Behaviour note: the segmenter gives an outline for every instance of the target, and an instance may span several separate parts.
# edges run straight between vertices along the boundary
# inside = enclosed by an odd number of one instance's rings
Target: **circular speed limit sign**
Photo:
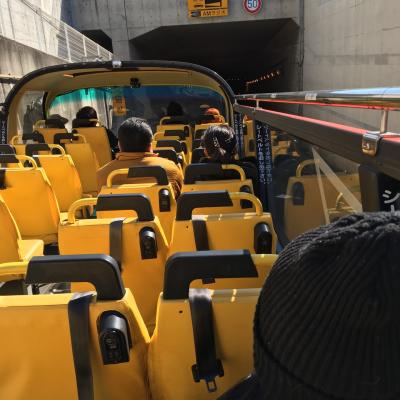
[[[262,0],[244,0],[243,2],[243,6],[245,10],[249,13],[254,14],[258,13],[261,9],[262,5]]]

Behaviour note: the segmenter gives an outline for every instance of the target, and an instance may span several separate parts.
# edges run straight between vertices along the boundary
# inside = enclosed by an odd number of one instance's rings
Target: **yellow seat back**
[[[49,180],[56,195],[59,206],[61,212],[67,212],[71,204],[82,197],[82,187],[79,176],[71,157],[66,154],[63,146],[52,144],[28,144],[26,145],[15,145],[15,147],[23,146],[26,155],[34,158],[39,166],[43,168]],[[59,154],[54,154],[55,151]]]
[[[110,146],[107,135],[106,129],[101,126],[96,127],[78,127],[73,130],[80,135],[84,136],[86,140],[91,146],[93,150],[96,155],[100,168],[112,160]]]
[[[244,193],[229,193],[224,191],[210,193],[206,192],[183,193],[177,201],[177,215],[173,227],[173,233],[168,255],[180,252],[202,250],[228,250],[247,249],[252,253],[274,254],[276,250],[277,239],[273,226],[271,215],[263,212],[261,203],[255,196]],[[220,207],[232,204],[234,199],[245,201],[250,201],[254,204],[255,212],[243,213],[221,214],[216,211]],[[201,208],[207,204],[211,205],[208,209],[214,208],[216,214],[204,215],[193,215],[193,211],[197,208]]]
[[[57,242],[57,236],[58,224],[60,220],[60,211],[55,194],[47,177],[43,169],[37,167],[35,161],[31,158],[32,168],[18,168],[6,169],[4,182],[5,186],[1,193],[17,224],[24,239],[41,239],[46,244]]]
[[[86,194],[97,195],[98,186],[97,179],[97,172],[99,165],[96,155],[93,151],[92,146],[88,143],[66,143],[65,146],[66,153],[70,155],[77,170],[81,183],[83,192]]]
[[[1,239],[0,244],[0,263],[3,263],[22,260],[22,255],[19,248],[18,243],[21,239],[21,236],[15,221],[2,197],[0,195],[0,235]]]
[[[88,260],[78,256],[65,259],[64,257],[38,257],[28,266],[27,279],[28,283],[47,283],[60,282],[60,275],[70,281],[90,279],[85,271],[79,271],[78,264],[91,270],[92,275],[104,276],[101,262],[114,270],[105,276],[110,288],[116,286],[117,296],[111,296],[102,289],[97,290],[97,299],[93,296],[89,309],[89,348],[95,400],[106,399],[125,400],[134,394],[138,398],[148,400],[150,396],[147,382],[146,357],[149,338],[131,292],[122,288],[117,265],[103,256],[92,257]],[[0,388],[0,399],[52,399],[69,400],[78,398],[68,310],[73,294],[47,295],[38,295],[4,296],[0,297],[0,327],[3,339],[8,344],[3,348],[0,374],[4,380]],[[99,318],[111,312],[125,319],[133,344],[129,350],[129,362],[108,365],[104,365],[99,342]],[[72,334],[82,335],[81,331]]]
[[[59,233],[59,244],[60,254],[88,254],[99,253],[110,254],[121,262],[122,274],[126,287],[132,291],[149,331],[154,329],[156,307],[158,294],[161,292],[168,245],[158,218],[152,215],[150,203],[146,197],[141,195],[110,195],[101,196],[97,199],[83,199],[71,207],[69,214],[69,221],[60,224]],[[97,204],[97,211],[125,210],[129,209],[137,212],[138,218],[125,218],[119,227],[115,227],[119,219],[108,218],[81,220],[75,220],[74,213],[81,207]],[[155,252],[150,254],[146,253],[146,245],[149,243],[143,235],[147,231],[153,232],[156,246]]]
[[[351,212],[356,211],[346,207],[340,211],[338,204],[341,194],[330,181],[326,175],[321,175],[319,179],[316,174],[310,175],[302,175],[302,169],[307,165],[314,164],[314,160],[306,160],[299,165],[295,176],[289,178],[287,189],[287,197],[284,204],[284,211],[285,231],[288,238],[293,239],[300,234],[321,225],[328,223],[332,220]],[[352,174],[338,173],[338,179],[348,188],[355,188],[354,193],[360,201],[359,178],[358,174]],[[321,191],[320,184],[322,186],[327,209],[325,211],[321,195]]]
[[[52,186],[57,198],[61,212],[67,212],[72,203],[81,198],[83,193],[81,183],[78,172],[74,164],[70,155],[62,154],[64,155],[41,155],[34,158],[40,161],[40,166],[44,169]]]
[[[188,192],[205,191],[226,190],[230,192],[237,192],[254,193],[252,179],[246,179],[245,174],[242,168],[236,165],[230,164],[199,163],[188,165],[185,170],[184,183],[182,189],[182,193]],[[235,199],[232,207],[221,207],[218,212],[222,213],[248,212],[255,210],[249,203],[244,203]],[[236,171],[240,179],[224,179],[225,171]],[[204,208],[200,211],[196,211],[195,214],[211,214],[215,213],[215,209],[208,208]],[[216,179],[214,180],[206,180],[208,179]]]
[[[106,186],[103,186],[99,195],[114,194],[144,194],[149,198],[153,212],[157,215],[169,243],[172,233],[172,227],[176,212],[176,201],[174,197],[174,192],[172,187],[168,180],[167,174],[163,168],[159,166],[139,166],[128,169],[113,170],[108,177]],[[127,178],[136,178],[140,179],[145,178],[155,179],[157,183],[143,183],[113,184],[113,179],[118,176],[123,176]],[[116,217],[133,216],[128,212],[122,212],[113,211],[111,216],[109,212],[98,213],[98,217],[105,217],[109,216]]]
[[[190,281],[199,279],[223,278],[224,282],[230,280],[234,286],[235,280],[257,275],[258,256],[252,256],[247,252],[239,251],[237,252],[209,252],[177,254],[167,262],[164,290],[158,301],[156,328],[150,343],[148,362],[150,384],[153,400],[191,399],[200,400],[217,398],[251,371],[253,367],[253,318],[260,289],[249,288],[243,289],[205,291],[189,290]],[[222,364],[223,377],[215,377],[215,392],[209,392],[204,379],[195,383],[192,369],[197,363],[194,333],[202,339],[201,324],[202,320],[197,324],[192,322],[196,311],[193,301],[199,296],[208,298],[212,308],[210,317],[212,328],[203,331],[214,336],[214,347],[203,351],[210,355],[214,349],[216,357]],[[211,378],[209,383],[210,387],[214,386]],[[269,273],[271,264],[265,274]]]

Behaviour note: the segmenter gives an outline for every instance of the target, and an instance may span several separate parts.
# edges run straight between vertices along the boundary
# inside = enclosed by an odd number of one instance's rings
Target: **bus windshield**
[[[116,133],[121,123],[129,117],[138,117],[146,119],[154,131],[161,118],[168,115],[169,106],[173,103],[176,111],[176,103],[180,104],[177,109],[190,121],[196,121],[204,112],[204,106],[216,108],[220,111],[221,115],[226,116],[224,99],[221,95],[206,87],[192,86],[166,86],[159,85],[135,87],[130,86],[118,87],[107,87],[82,89],[57,96],[52,103],[48,111],[48,115],[59,114],[70,120],[66,128],[71,128],[71,123],[80,107],[91,106],[96,109],[100,122]]]

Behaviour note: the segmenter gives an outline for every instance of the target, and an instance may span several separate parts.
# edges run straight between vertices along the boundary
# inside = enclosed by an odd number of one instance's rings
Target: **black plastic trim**
[[[40,151],[50,151],[50,148],[48,144],[44,143],[37,143],[33,144],[27,144],[25,148],[25,153],[26,155],[31,157],[36,153]]]
[[[97,211],[109,211],[132,210],[136,212],[137,214],[138,221],[154,221],[154,216],[149,198],[143,194],[110,194],[108,195],[102,195],[98,196],[96,208]]]
[[[129,168],[128,174],[127,178],[146,178],[151,177],[156,179],[158,185],[168,185],[169,183],[167,175],[165,169],[160,166],[137,166]]]
[[[23,133],[22,136],[22,140],[25,141],[30,140],[34,141],[38,143],[45,143],[45,140],[42,134],[38,132],[35,132],[31,133]]]
[[[192,151],[193,151],[198,148],[201,148],[202,142],[202,140],[200,139],[194,139],[192,143]]]
[[[199,163],[202,158],[205,158],[205,153],[203,148],[195,148],[192,152],[192,157],[191,161],[194,163]]]
[[[197,181],[205,180],[201,178],[205,176],[212,176],[218,178],[224,179],[224,171],[221,164],[217,163],[194,163],[196,164],[191,164],[186,167],[185,171],[184,184],[193,184]]]
[[[38,257],[33,257],[29,263],[25,281],[28,284],[74,282],[90,282],[95,286],[98,300],[117,300],[122,299],[125,294],[125,289],[122,282],[118,265],[116,261],[110,256],[102,254],[91,254],[87,255],[42,256]]]
[[[16,154],[15,149],[14,147],[8,144],[0,144],[0,154],[3,155],[14,155]]]
[[[176,153],[179,153],[183,151],[183,147],[181,142],[177,140],[160,139],[162,140],[156,140],[156,148],[173,147]]]
[[[75,140],[79,139],[73,134],[75,133],[57,133],[59,134],[55,134],[53,140],[54,144],[62,145],[61,144],[61,140]]]
[[[158,154],[160,157],[168,159],[172,161],[176,164],[178,164],[179,163],[178,156],[175,150],[169,149],[160,149],[156,148],[155,150],[154,148],[154,153]]]
[[[189,295],[189,288],[192,281],[199,279],[207,280],[221,278],[235,278],[258,277],[258,273],[255,265],[248,250],[236,250],[234,251],[205,251],[177,253],[173,255],[167,260],[166,264],[164,280],[163,299],[170,300],[187,299]]]
[[[6,164],[15,163],[19,163],[19,161],[15,154],[0,154],[0,164]]]
[[[191,220],[193,210],[197,208],[212,207],[231,207],[233,204],[228,192],[229,191],[208,191],[202,192],[186,192],[181,194],[178,199],[177,202],[176,221],[186,221]]]

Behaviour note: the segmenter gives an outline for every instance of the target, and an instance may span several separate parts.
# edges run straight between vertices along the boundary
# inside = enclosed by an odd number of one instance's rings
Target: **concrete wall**
[[[76,29],[81,30],[101,29],[112,38],[114,53],[117,57],[124,59],[132,58],[135,54],[130,41],[139,36],[161,26],[168,26],[226,22],[286,18],[298,18],[298,6],[299,0],[272,0],[264,1],[263,10],[258,14],[253,16],[243,11],[242,0],[229,0],[229,17],[207,18],[188,18],[187,0],[149,0],[145,2],[141,0],[70,0],[73,24]]]
[[[305,0],[305,31],[304,90],[392,86],[399,86],[400,58],[400,26],[399,22],[400,8],[400,0]],[[379,126],[379,112],[351,111],[339,109],[304,107],[305,114],[315,117],[339,121],[354,125],[362,125],[369,129],[373,129]]]
[[[5,55],[0,58],[0,75],[21,76],[36,69],[50,65],[61,63],[60,59],[48,55],[31,48],[7,39],[0,37],[0,54]],[[5,96],[12,87],[6,83],[4,84],[0,84],[0,102],[4,101]]]

